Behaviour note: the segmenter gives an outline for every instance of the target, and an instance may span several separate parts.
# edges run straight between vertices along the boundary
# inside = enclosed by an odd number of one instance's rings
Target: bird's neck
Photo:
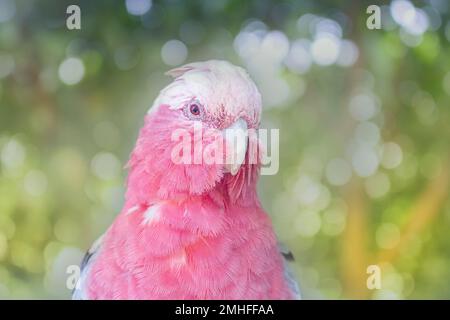
[[[244,208],[249,207],[256,208],[260,208],[260,204],[255,185],[242,185],[243,181],[235,181],[230,177],[225,176],[223,180],[210,190],[202,194],[194,194],[194,195],[186,193],[174,194],[170,194],[170,196],[164,197],[156,193],[150,193],[145,196],[137,196],[128,192],[123,210],[124,213],[139,207],[148,207],[160,203],[169,203],[182,205],[189,202],[193,202],[206,201],[210,203],[214,203],[217,208],[226,210],[238,207]]]

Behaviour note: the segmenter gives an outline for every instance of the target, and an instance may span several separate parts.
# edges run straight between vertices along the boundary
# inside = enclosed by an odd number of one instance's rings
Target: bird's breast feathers
[[[73,297],[88,299],[291,299],[297,297],[289,280],[267,215],[258,208],[235,209],[226,211],[222,208],[213,208],[213,203],[194,201],[194,203],[179,204],[167,202],[158,203],[148,207],[132,207],[118,217],[94,252],[90,252],[80,280],[79,288]]]

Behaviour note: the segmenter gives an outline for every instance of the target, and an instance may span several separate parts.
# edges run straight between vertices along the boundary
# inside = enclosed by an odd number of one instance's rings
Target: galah
[[[81,274],[73,294],[73,299],[296,299],[300,297],[298,286],[288,269],[286,260],[292,256],[280,249],[269,217],[262,207],[257,194],[256,185],[261,165],[261,144],[252,138],[246,133],[259,127],[262,107],[260,93],[246,71],[225,61],[213,60],[188,64],[167,72],[175,80],[162,90],[147,115],[128,164],[129,172],[123,209],[106,232],[90,249],[83,260]],[[206,151],[211,144],[215,146],[216,160],[221,158],[225,161],[179,161],[195,154],[194,147],[203,147]],[[193,138],[182,146],[177,136],[193,137]],[[228,130],[236,130],[239,134],[227,135]]]

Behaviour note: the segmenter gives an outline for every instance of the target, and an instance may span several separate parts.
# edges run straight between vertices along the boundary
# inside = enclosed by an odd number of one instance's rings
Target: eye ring
[[[189,118],[189,119],[196,120],[202,119],[204,115],[204,110],[203,105],[198,102],[197,100],[194,100],[190,102],[184,107],[184,112],[185,116]]]

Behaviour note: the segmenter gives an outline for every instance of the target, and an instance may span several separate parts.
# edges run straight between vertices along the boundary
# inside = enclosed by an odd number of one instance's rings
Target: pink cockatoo
[[[224,61],[213,60],[186,65],[167,72],[175,80],[161,91],[147,115],[128,165],[129,173],[124,207],[112,225],[87,253],[82,263],[82,272],[73,295],[74,299],[296,299],[300,297],[298,287],[287,266],[286,259],[290,257],[280,249],[269,218],[262,208],[256,191],[261,159],[257,154],[260,148],[250,148],[250,136],[241,134],[259,127],[261,112],[261,95],[245,70]],[[174,152],[180,143],[173,135],[178,131],[195,137],[195,128],[200,128],[201,136],[189,142],[189,147],[199,145],[206,148],[208,144],[223,140],[223,152],[236,155],[231,161],[188,163],[174,161]],[[233,136],[244,144],[229,144],[225,132],[236,127],[242,133]],[[248,159],[258,159],[252,163]]]

